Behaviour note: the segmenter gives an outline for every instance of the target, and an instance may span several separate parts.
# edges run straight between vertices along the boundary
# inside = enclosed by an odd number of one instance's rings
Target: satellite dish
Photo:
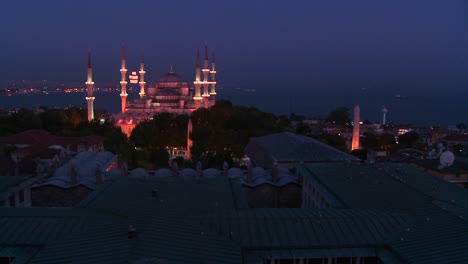
[[[449,151],[446,151],[442,153],[440,157],[440,163],[442,167],[442,168],[446,168],[451,166],[454,163],[455,157],[453,153]]]

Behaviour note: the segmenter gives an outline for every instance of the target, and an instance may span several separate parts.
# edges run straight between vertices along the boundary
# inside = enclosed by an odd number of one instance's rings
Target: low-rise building
[[[31,184],[36,180],[30,177],[14,176],[0,176],[0,207],[31,207]]]
[[[260,166],[266,168],[273,168],[275,164],[283,166],[293,166],[300,163],[333,162],[361,162],[359,158],[334,148],[326,144],[312,138],[288,132],[284,132],[270,135],[251,138],[244,151],[245,153],[256,166]]]

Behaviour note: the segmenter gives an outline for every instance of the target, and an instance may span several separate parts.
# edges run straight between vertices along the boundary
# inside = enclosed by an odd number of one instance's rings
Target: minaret
[[[382,110],[383,116],[382,125],[385,125],[386,123],[386,115],[388,111],[388,109],[384,106]]]
[[[139,84],[140,86],[140,93],[139,91],[140,98],[144,98],[145,96],[145,87],[146,83],[144,77],[145,73],[146,73],[144,69],[144,58],[143,51],[141,55],[140,68],[140,72],[139,70],[140,78]]]
[[[354,121],[353,128],[352,141],[352,145],[351,150],[354,150],[359,149],[359,145],[360,127],[359,129],[360,123],[360,109],[359,105],[356,105],[354,109]]]
[[[121,79],[120,83],[121,87],[121,95],[120,93],[121,101],[121,111],[124,112],[125,112],[127,103],[127,97],[128,95],[126,89],[127,85],[126,76],[127,71],[126,66],[125,47],[122,47],[122,53],[121,70],[120,68],[121,75]]]
[[[94,115],[93,102],[95,98],[93,95],[94,83],[92,77],[91,55],[90,50],[89,49],[88,54],[88,62],[87,79],[86,84],[85,82],[87,89],[87,96],[85,97],[87,102],[88,121],[90,121],[94,119]]]
[[[210,96],[212,96],[214,102],[216,98],[215,99],[216,94],[217,94],[215,89],[216,85],[216,77],[215,59],[215,55],[213,51],[212,56],[212,63],[211,61],[212,66],[210,72],[211,77],[211,81],[210,83],[211,87]]]
[[[192,140],[190,139],[190,135],[193,129],[191,119],[189,118],[187,129],[187,157],[189,161],[191,158],[191,148],[193,144]]]
[[[193,98],[195,101],[196,105],[196,109],[199,109],[200,107],[201,101],[202,99],[200,90],[201,86],[201,75],[200,58],[199,49],[197,50],[196,69],[196,74],[194,83],[195,87],[195,95]]]
[[[205,49],[204,66],[202,70],[203,74],[203,95],[202,95],[204,103],[204,107],[207,108],[209,107],[208,102],[209,104],[209,96],[210,98],[209,89],[209,82],[208,77],[210,72],[208,60],[208,52],[207,47],[205,44]]]

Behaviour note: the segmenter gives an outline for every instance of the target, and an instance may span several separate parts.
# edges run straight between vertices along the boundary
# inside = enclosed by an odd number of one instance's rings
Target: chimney
[[[278,164],[275,160],[272,170],[272,182],[275,183],[279,180],[278,177]]]
[[[225,177],[228,177],[229,166],[227,162],[228,161],[224,161],[223,166],[223,173]]]
[[[132,239],[137,237],[137,233],[135,228],[131,225],[130,225],[128,229],[128,239]]]
[[[249,182],[249,183],[253,181],[253,170],[252,165],[249,161],[247,173],[247,182]]]
[[[179,171],[178,163],[175,161],[173,161],[172,168],[173,172],[173,176],[177,176]]]
[[[196,165],[197,177],[199,177],[199,179],[202,175],[202,165],[201,161],[198,161]]]
[[[96,179],[96,184],[101,184],[102,182],[102,172],[99,166],[97,166],[96,169],[96,175],[95,173]]]
[[[70,172],[71,176],[70,183],[73,185],[77,184],[77,171],[76,166],[77,165],[73,164]]]

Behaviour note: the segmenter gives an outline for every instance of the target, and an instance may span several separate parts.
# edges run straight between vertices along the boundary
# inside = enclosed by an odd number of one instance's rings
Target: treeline
[[[107,149],[116,153],[127,147],[127,140],[125,135],[121,132],[120,128],[116,127],[111,119],[105,118],[105,112],[101,111],[95,111],[95,116],[104,118],[102,123],[101,118],[97,118],[89,123],[87,119],[87,110],[76,107],[69,107],[64,109],[45,109],[41,112],[35,112],[29,109],[21,108],[16,112],[6,115],[0,117],[0,136],[6,136],[32,129],[42,129],[58,136],[76,136],[99,135],[105,137],[104,146]]]
[[[220,100],[212,107],[208,109],[202,108],[193,112],[191,117],[193,128],[190,137],[193,141],[192,152],[192,162],[202,161],[204,167],[221,167],[224,161],[232,162],[233,158],[242,158],[244,148],[250,137],[260,136],[284,130],[290,124],[286,117],[277,117],[271,113],[263,112],[254,107],[234,106],[230,101]],[[143,152],[147,151],[147,157],[160,165],[165,163],[155,161],[156,157],[162,158],[162,152],[167,146],[185,148],[187,143],[187,128],[189,116],[166,113],[157,113],[152,120],[142,121],[134,128],[129,141]]]

